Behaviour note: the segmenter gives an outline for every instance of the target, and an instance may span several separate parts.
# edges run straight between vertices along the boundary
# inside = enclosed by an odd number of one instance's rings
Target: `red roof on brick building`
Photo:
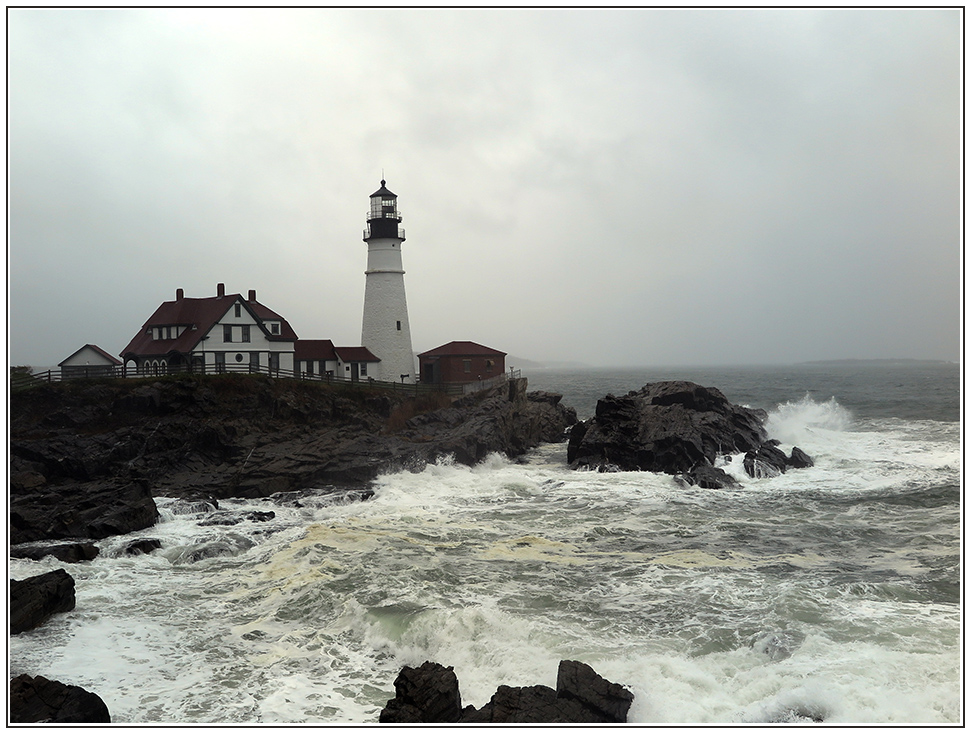
[[[436,348],[422,353],[417,356],[421,357],[448,356],[505,356],[506,353],[469,341],[453,341]]]

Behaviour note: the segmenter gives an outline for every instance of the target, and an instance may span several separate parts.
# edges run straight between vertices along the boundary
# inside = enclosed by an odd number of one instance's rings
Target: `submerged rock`
[[[722,469],[706,465],[699,465],[694,467],[688,472],[681,476],[688,485],[695,485],[707,489],[721,489],[738,487],[739,483],[736,479]]]
[[[244,521],[259,522],[266,522],[275,518],[275,512],[271,511],[264,511],[251,510],[247,511],[219,511],[212,513],[198,523],[201,526],[229,526],[236,525]]]
[[[381,723],[616,723],[625,723],[634,696],[630,691],[601,677],[589,666],[581,662],[564,660],[559,663],[556,690],[542,685],[519,687],[500,685],[490,701],[478,710],[471,706],[462,708],[458,682],[452,667],[445,667],[435,662],[426,662],[418,668],[404,667],[395,682],[396,697],[388,702],[378,718]]]
[[[99,548],[92,543],[80,542],[70,543],[32,543],[10,548],[10,557],[38,560],[50,555],[66,563],[76,563],[93,560],[99,555]]]
[[[132,556],[150,553],[161,548],[162,544],[160,540],[149,538],[145,538],[132,541],[125,546],[122,554]]]

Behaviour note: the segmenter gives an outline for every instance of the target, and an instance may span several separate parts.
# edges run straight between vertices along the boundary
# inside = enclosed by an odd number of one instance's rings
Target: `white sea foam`
[[[200,526],[208,508],[160,499],[163,521],[152,529],[102,542],[103,554],[91,563],[68,566],[49,557],[41,561],[10,560],[14,579],[64,566],[77,580],[78,609],[10,641],[11,671],[39,674],[84,686],[104,697],[115,722],[375,722],[401,667],[433,660],[455,667],[465,703],[482,706],[499,685],[554,685],[558,660],[580,659],[636,694],[629,721],[650,723],[867,722],[885,723],[954,722],[960,720],[960,615],[943,570],[956,561],[959,527],[953,506],[919,505],[920,493],[960,479],[959,429],[909,421],[855,421],[834,401],[816,403],[807,399],[772,412],[769,433],[814,455],[816,466],[767,479],[748,478],[736,456],[724,467],[743,483],[731,491],[683,487],[670,476],[635,472],[608,474],[570,472],[563,445],[542,447],[520,464],[496,455],[473,469],[447,461],[377,479],[370,501],[336,505],[321,501],[284,506],[265,500],[227,500],[221,510],[274,510],[274,520],[225,526]],[[131,557],[122,550],[134,537],[160,539],[160,552]],[[228,553],[191,561],[195,549],[226,548]]]
[[[784,443],[798,445],[811,444],[822,435],[824,440],[836,434],[846,432],[853,424],[852,414],[840,405],[835,398],[820,403],[813,400],[810,396],[806,395],[803,399],[797,402],[788,402],[780,405],[769,414],[766,425],[769,435]]]

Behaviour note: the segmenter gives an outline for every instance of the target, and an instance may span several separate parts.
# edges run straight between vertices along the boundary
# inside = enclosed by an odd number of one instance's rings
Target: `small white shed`
[[[96,345],[86,344],[59,364],[62,378],[67,379],[79,377],[107,377],[119,375],[122,362]]]

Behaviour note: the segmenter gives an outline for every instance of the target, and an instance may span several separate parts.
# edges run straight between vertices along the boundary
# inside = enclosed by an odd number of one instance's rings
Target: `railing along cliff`
[[[451,395],[462,395],[490,388],[511,378],[518,378],[521,374],[520,370],[511,371],[490,379],[461,384],[442,384],[408,383],[381,381],[365,378],[356,380],[333,375],[324,375],[245,364],[237,365],[226,364],[189,367],[185,365],[159,366],[145,370],[130,370],[123,367],[103,367],[56,369],[30,374],[18,372],[11,376],[10,389],[14,392],[45,382],[57,382],[76,379],[109,378],[147,379],[179,374],[199,374],[214,375],[237,374],[263,374],[273,377],[337,385],[364,387],[415,395],[431,393],[445,393]]]

